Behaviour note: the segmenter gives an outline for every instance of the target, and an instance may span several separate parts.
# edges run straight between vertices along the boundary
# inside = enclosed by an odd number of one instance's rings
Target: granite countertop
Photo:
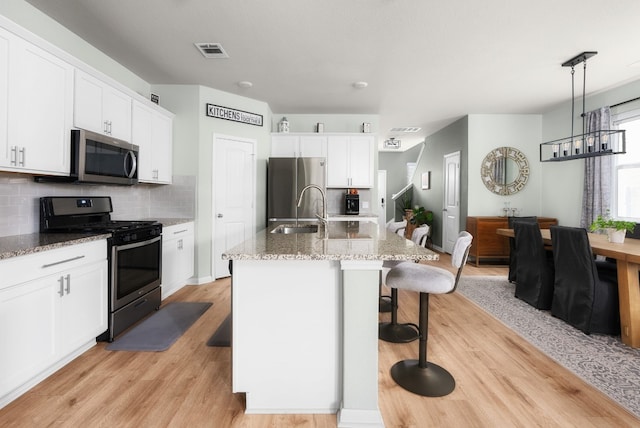
[[[110,233],[93,234],[89,233],[34,233],[30,234],[0,237],[0,260],[40,252],[91,241],[110,238]],[[193,221],[193,219],[187,218],[164,218],[162,219],[154,218],[149,220],[154,220],[160,222],[165,227],[181,224]]]
[[[0,260],[54,249],[72,245],[80,244],[97,240],[106,239],[112,236],[108,233],[104,234],[70,233],[32,233],[34,234],[16,235],[14,236],[0,237]]]
[[[416,245],[411,241],[392,233],[387,233],[386,229],[373,222],[353,222],[336,221],[329,222],[327,226],[320,225],[318,232],[290,234],[270,233],[278,224],[270,225],[267,229],[257,232],[254,237],[224,252],[222,256],[223,260],[438,260],[438,254],[428,249]]]
[[[377,215],[370,213],[361,213],[356,215],[338,214],[328,214],[328,221],[345,221],[352,220],[356,221],[360,219],[377,219],[378,217]]]
[[[164,227],[168,227],[173,226],[178,224],[182,224],[195,221],[191,218],[152,218],[146,220],[154,220],[160,222],[163,226]]]

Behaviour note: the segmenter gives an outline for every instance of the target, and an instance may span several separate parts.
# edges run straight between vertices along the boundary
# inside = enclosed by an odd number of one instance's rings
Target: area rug
[[[596,334],[586,335],[563,321],[552,316],[549,311],[538,310],[514,297],[514,285],[508,282],[507,277],[487,276],[463,276],[460,281],[457,291],[500,321],[551,358],[614,400],[640,418],[640,349],[635,349],[623,344],[620,337]]]
[[[207,342],[207,346],[216,347],[229,347],[231,342],[231,315],[228,315],[211,337],[209,339]]]
[[[172,302],[163,307],[111,343],[106,346],[106,350],[119,351],[153,351],[157,352],[167,350],[213,303],[207,302]]]

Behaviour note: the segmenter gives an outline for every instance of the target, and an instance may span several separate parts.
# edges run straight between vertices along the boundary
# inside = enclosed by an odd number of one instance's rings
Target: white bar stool
[[[452,293],[456,289],[464,266],[466,262],[473,237],[468,232],[464,231],[458,235],[451,258],[453,266],[459,270],[455,276],[448,270],[424,264],[410,263],[402,263],[392,269],[387,276],[386,283],[391,287],[420,292],[419,327],[420,335],[418,360],[413,359],[398,361],[391,369],[391,376],[397,384],[409,391],[419,395],[431,397],[439,397],[451,393],[455,388],[455,381],[452,375],[445,369],[427,360],[428,314],[429,294],[433,293],[440,294]]]
[[[415,340],[419,338],[419,329],[417,325],[412,323],[397,323],[398,296],[397,288],[391,287],[391,318],[390,322],[379,322],[379,339],[393,343],[407,343]],[[426,246],[430,228],[427,224],[413,230],[411,240],[416,244],[422,246]],[[388,273],[392,269],[402,263],[414,263],[403,261],[383,261],[383,272]],[[386,275],[382,273],[382,282],[386,282]]]

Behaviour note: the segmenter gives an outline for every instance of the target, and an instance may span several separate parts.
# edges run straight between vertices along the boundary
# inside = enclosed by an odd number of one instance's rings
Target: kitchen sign
[[[239,122],[257,126],[263,126],[263,116],[258,114],[248,112],[206,103],[206,116]]]

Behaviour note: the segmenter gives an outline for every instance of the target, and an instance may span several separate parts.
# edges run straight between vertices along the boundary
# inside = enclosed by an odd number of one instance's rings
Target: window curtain
[[[613,156],[598,156],[585,159],[583,201],[581,219],[581,227],[588,228],[598,215],[605,215],[610,208],[611,198],[611,178],[613,166]],[[593,111],[585,113],[586,127],[586,132],[611,129],[611,117],[610,108],[607,106]]]

